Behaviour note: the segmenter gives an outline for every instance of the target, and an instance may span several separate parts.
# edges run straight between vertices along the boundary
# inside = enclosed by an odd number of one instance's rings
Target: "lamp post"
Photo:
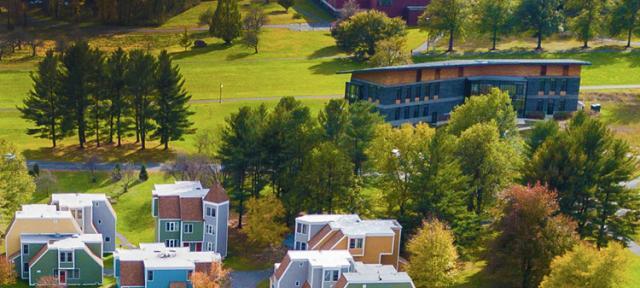
[[[222,93],[223,85],[221,81],[219,88],[220,88],[219,92],[220,90],[219,97],[219,103],[222,103]]]

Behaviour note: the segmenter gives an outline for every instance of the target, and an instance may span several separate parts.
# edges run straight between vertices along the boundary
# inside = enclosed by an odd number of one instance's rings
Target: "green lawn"
[[[295,3],[294,7],[290,8],[288,12],[275,1],[271,1],[267,4],[262,4],[269,19],[269,24],[278,24],[299,23],[325,21],[329,22],[336,20],[328,13],[310,0],[300,0]],[[193,27],[198,26],[199,16],[208,9],[216,10],[217,5],[217,1],[203,1],[202,3],[180,14],[173,17],[158,28]],[[243,15],[247,12],[251,2],[250,0],[241,0],[239,4],[241,12]],[[293,16],[297,14],[301,15],[298,18]]]

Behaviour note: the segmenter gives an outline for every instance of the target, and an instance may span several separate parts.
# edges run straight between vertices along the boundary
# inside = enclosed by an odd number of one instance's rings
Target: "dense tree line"
[[[170,57],[165,50],[157,57],[140,50],[135,50],[128,53],[120,49],[108,54],[91,47],[85,42],[78,42],[57,55],[52,51],[48,51],[45,57],[38,65],[37,71],[31,74],[33,87],[20,110],[23,118],[33,123],[33,127],[28,129],[27,133],[41,138],[50,139],[54,148],[60,139],[76,135],[79,147],[84,148],[92,136],[97,145],[117,143],[118,148],[122,143],[122,139],[133,132],[142,149],[146,149],[146,139],[157,139],[167,150],[170,141],[179,140],[183,135],[195,132],[188,117],[194,113],[189,110],[188,103],[190,96],[183,87],[184,81],[177,66],[173,65]]]

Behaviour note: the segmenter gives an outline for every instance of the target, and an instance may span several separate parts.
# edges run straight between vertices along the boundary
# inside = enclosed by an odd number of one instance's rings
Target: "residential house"
[[[32,286],[37,285],[39,280],[43,277],[52,277],[57,280],[59,285],[101,285],[103,280],[103,247],[102,236],[98,234],[21,234],[21,253],[15,261],[16,272]]]
[[[408,25],[417,25],[419,17],[422,15],[427,6],[430,2],[430,0],[355,0],[359,8],[365,10],[377,10],[385,13],[390,17],[400,17],[406,21]],[[349,0],[317,0],[321,6],[322,6],[335,16],[339,16],[341,10]]]
[[[16,211],[14,218],[9,226],[5,236],[5,252],[9,260],[14,261],[21,253],[21,241],[20,237],[24,234],[83,234],[82,230],[70,211],[58,211],[56,206],[43,204],[32,204],[28,205],[22,205],[21,211]]]
[[[228,221],[229,213],[229,199],[223,187],[219,183],[209,189],[203,188],[199,181],[178,181],[173,184],[156,184],[152,193],[152,214],[156,219],[156,241],[163,243],[168,247],[189,247],[191,251],[214,251],[225,257],[227,253]]]
[[[212,263],[221,261],[221,255],[215,252],[194,252],[186,247],[166,247],[164,243],[141,243],[139,249],[118,249],[114,255],[114,271],[118,287],[125,288],[129,287],[164,288],[170,287],[174,288],[191,288],[191,275],[195,272],[202,272],[206,273],[210,271]]]
[[[310,288],[334,288],[356,287],[360,288],[369,287],[376,287],[413,288],[413,282],[405,272],[397,272],[392,265],[366,264],[356,261],[348,250],[309,250],[307,251],[289,251],[280,263],[274,264],[274,273],[270,278],[270,288],[293,288],[297,287]]]
[[[61,193],[57,194],[53,194],[51,198],[51,205],[55,205],[59,211],[70,211],[83,233],[91,234],[95,233],[102,234],[103,240],[103,249],[105,253],[111,253],[115,251],[116,245],[116,225],[117,217],[114,209],[105,194],[92,194]]]
[[[294,250],[346,250],[351,253],[355,261],[359,261],[369,264],[384,264],[398,267],[402,226],[395,220],[363,220],[357,215],[306,215],[296,218],[295,245]]]
[[[438,123],[447,121],[451,112],[458,105],[464,103],[467,98],[487,93],[492,88],[496,87],[509,94],[514,108],[519,118],[541,118],[550,117],[558,113],[572,112],[577,110],[580,85],[581,66],[590,65],[590,62],[566,59],[492,59],[490,60],[457,60],[421,63],[397,66],[372,68],[340,72],[352,74],[351,79],[346,85],[345,96],[349,102],[368,101],[375,104],[379,113],[390,123],[396,127],[404,123]]]

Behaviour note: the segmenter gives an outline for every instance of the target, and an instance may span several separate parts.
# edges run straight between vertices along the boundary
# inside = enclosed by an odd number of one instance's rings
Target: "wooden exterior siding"
[[[394,240],[392,236],[367,236],[365,242],[365,250],[363,256],[354,256],[354,261],[360,261],[366,264],[381,264],[381,253],[392,253],[394,249],[392,247]]]
[[[308,243],[308,249],[313,249],[316,245],[320,244],[320,242],[327,234],[331,232],[331,229],[329,225],[327,224],[319,231],[312,237]]]
[[[394,242],[393,251],[392,255],[382,255],[381,260],[381,264],[394,266],[397,270],[400,270],[400,267],[398,267],[399,257],[400,252],[399,249],[399,244],[401,240],[401,230],[399,229],[394,229],[395,234],[394,238]]]
[[[462,77],[485,76],[504,76],[527,77],[537,77],[542,76],[543,65],[489,65],[485,66],[474,66],[458,67],[436,68],[421,69],[421,73],[417,70],[403,70],[356,73],[352,74],[352,79],[356,79],[384,85],[400,85],[404,84],[437,80],[443,80]],[[580,76],[581,70],[581,65],[547,65],[546,76],[564,76],[564,67],[568,66],[568,76],[576,77]],[[440,70],[438,78],[435,70]]]
[[[5,239],[6,249],[5,254],[10,255],[20,251],[20,234],[53,234],[57,233],[62,234],[82,234],[82,231],[76,222],[73,218],[55,219],[43,218],[45,219],[33,218],[26,219],[18,219],[12,222]]]

